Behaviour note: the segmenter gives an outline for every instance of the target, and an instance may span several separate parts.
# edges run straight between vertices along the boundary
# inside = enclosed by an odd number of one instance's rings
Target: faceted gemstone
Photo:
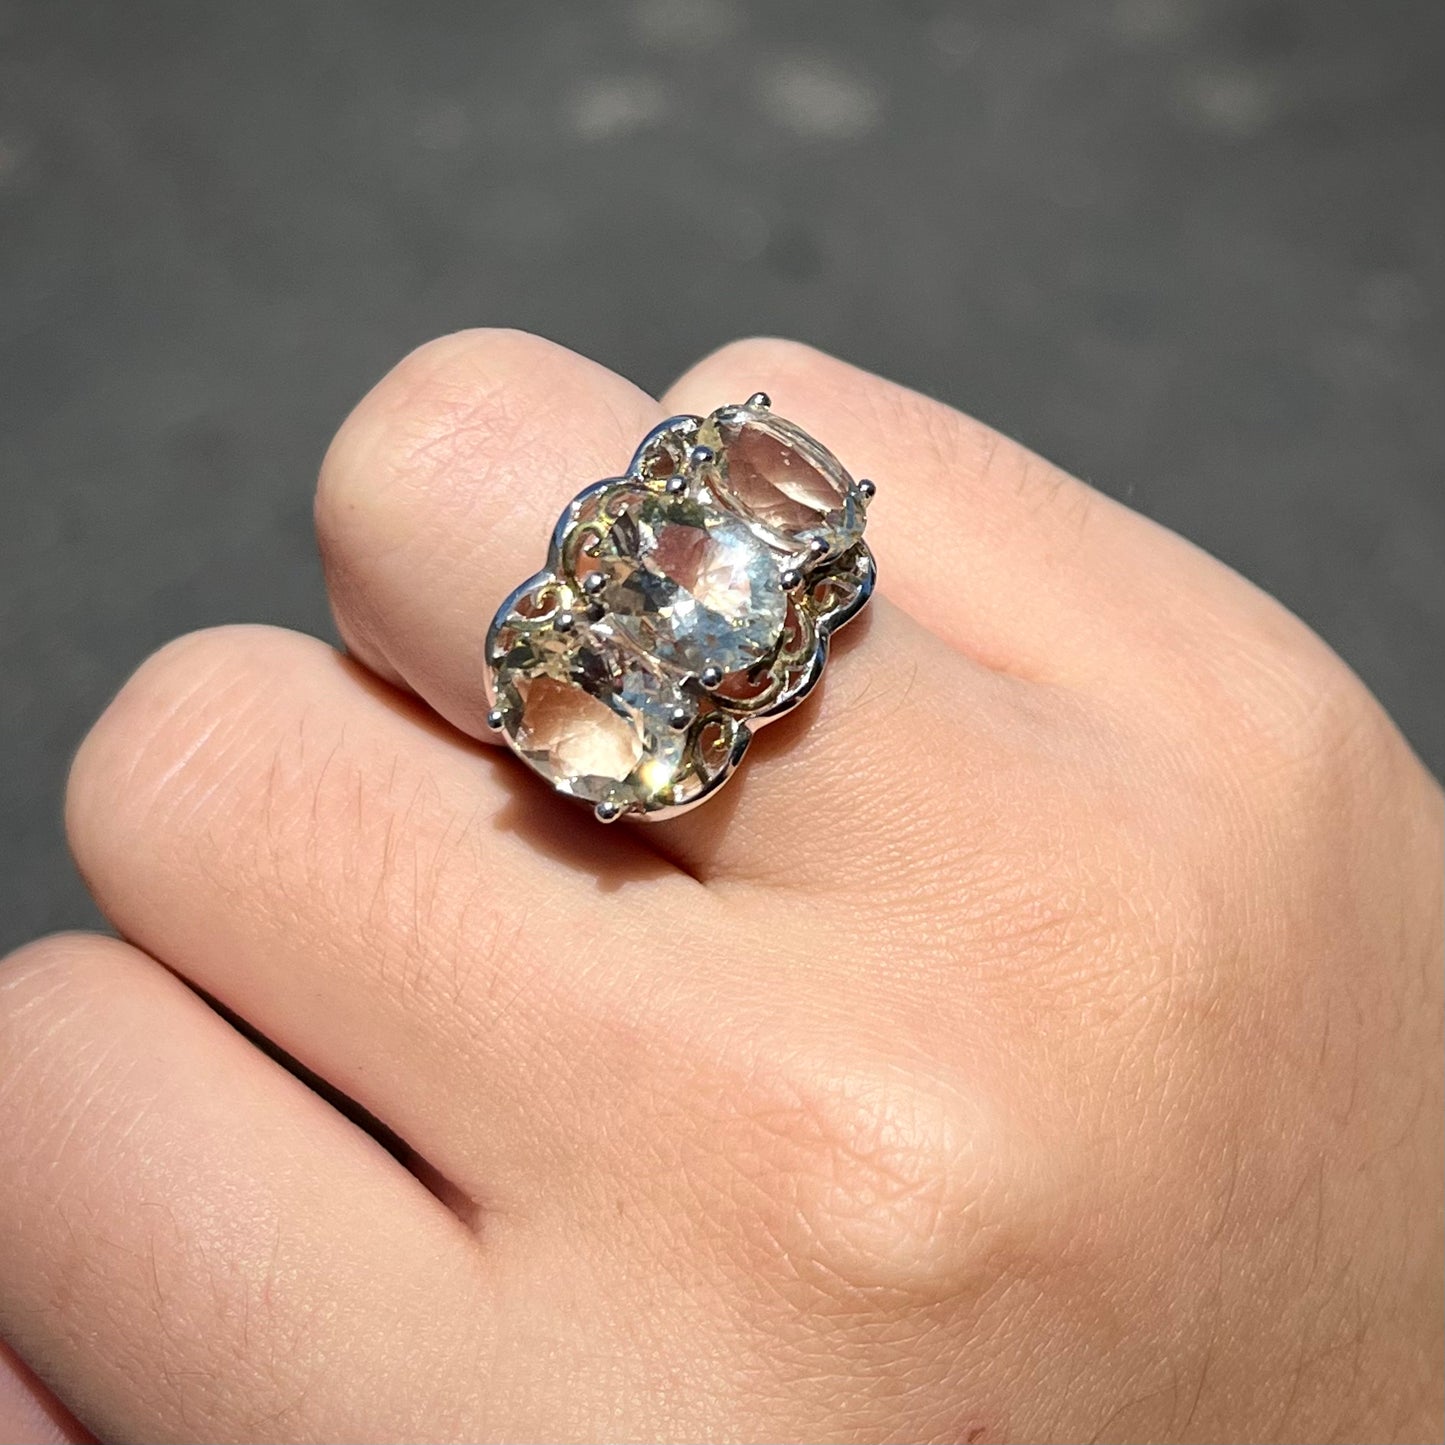
[[[817,537],[827,544],[829,555],[838,555],[853,545],[863,534],[862,497],[857,485],[832,454],[799,428],[765,411],[739,408],[715,421],[719,459],[718,499],[751,522],[776,545],[798,552]]]
[[[623,806],[645,804],[673,781],[683,760],[687,736],[672,727],[670,717],[675,709],[688,706],[683,694],[672,680],[605,636],[583,630],[566,636],[544,630],[519,633],[496,667],[496,692],[506,731],[518,752],[559,791],[595,803],[611,799]]]
[[[728,675],[771,657],[777,646],[788,611],[775,554],[737,518],[685,496],[642,496],[626,504],[591,560],[606,580],[599,597],[613,626],[636,646],[682,673],[697,674],[711,666]]]

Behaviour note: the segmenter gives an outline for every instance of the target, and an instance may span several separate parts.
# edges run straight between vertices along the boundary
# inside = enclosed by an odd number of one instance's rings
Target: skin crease
[[[71,935],[30,944],[0,969],[0,1331],[24,1367],[0,1357],[5,1439],[284,1440],[1427,1440],[1442,1432],[1441,792],[1357,679],[1306,627],[1220,564],[962,415],[791,342],[741,341],[702,361],[659,404],[606,370],[535,337],[483,330],[440,339],[402,362],[347,419],[322,468],[317,524],[346,657],[297,634],[238,626],[183,638],[143,665],[78,754],[66,806],[73,851],[122,941]],[[839,641],[818,695],[759,737],[740,777],[703,810],[655,828],[598,830],[483,738],[479,643],[497,601],[539,561],[554,515],[582,482],[616,472],[653,421],[758,390],[880,487],[869,517],[881,594]],[[926,560],[953,518],[946,577]]]

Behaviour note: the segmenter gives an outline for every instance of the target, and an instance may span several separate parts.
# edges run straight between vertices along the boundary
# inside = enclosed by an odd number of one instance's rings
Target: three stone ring
[[[863,535],[873,483],[852,478],[827,449],[795,425],[772,413],[768,396],[757,392],[744,404],[667,420],[643,439],[624,476],[594,483],[569,502],[555,528],[546,567],[515,590],[501,605],[486,636],[488,724],[559,793],[587,802],[604,823],[629,814],[654,821],[696,806],[727,781],[743,758],[753,730],[794,707],[816,684],[826,663],[830,636],[864,607],[874,586],[874,562]]]

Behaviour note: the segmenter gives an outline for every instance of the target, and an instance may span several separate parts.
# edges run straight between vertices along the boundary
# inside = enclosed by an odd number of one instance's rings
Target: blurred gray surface
[[[765,330],[804,338],[966,407],[1220,554],[1304,614],[1374,686],[1437,773],[1445,763],[1441,659],[1445,654],[1445,376],[1441,303],[1445,250],[1445,8],[1436,1],[1018,0],[986,5],[904,0],[640,0],[636,3],[155,4],[12,0],[0,10],[0,944],[94,917],[65,857],[58,811],[67,759],[94,714],[143,655],[177,632],[230,619],[263,619],[330,635],[308,520],[312,479],[327,438],[358,394],[415,342],[463,324],[515,324],[551,335],[658,389],[699,353],[734,335]]]

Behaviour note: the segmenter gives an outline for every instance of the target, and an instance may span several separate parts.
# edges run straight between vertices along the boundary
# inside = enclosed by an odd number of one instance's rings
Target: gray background
[[[638,0],[634,3],[155,4],[0,3],[0,942],[93,917],[65,857],[58,811],[66,760],[90,719],[144,654],[180,630],[258,618],[330,634],[308,520],[312,479],[327,438],[356,396],[411,345],[464,323],[510,323],[553,335],[656,389],[703,350],[741,332],[797,335],[961,404],[1202,543],[1286,599],[1355,664],[1438,772],[1445,763],[1440,657],[1445,656],[1445,389],[1440,286],[1445,265],[1445,9],[1435,0],[1013,0],[989,5],[910,0]]]

